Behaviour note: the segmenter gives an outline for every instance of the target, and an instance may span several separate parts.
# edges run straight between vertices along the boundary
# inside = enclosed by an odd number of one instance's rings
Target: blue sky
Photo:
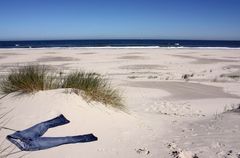
[[[234,40],[240,40],[240,0],[0,0],[0,40],[26,40],[49,39],[128,39],[147,39],[201,39]]]

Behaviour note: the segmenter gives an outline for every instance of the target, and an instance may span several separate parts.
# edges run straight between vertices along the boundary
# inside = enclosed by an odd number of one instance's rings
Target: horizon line
[[[19,41],[19,42],[23,41],[21,42],[34,41],[79,41],[84,40],[88,41],[87,40],[91,41],[96,40],[167,40],[172,41],[176,40],[185,41],[229,41],[240,42],[240,39],[182,39],[178,38],[174,39],[170,39],[166,38],[167,39],[161,38],[101,38],[103,39],[98,38],[94,39],[95,38],[91,38],[87,39],[89,38],[84,39],[78,38],[80,39],[72,39],[68,38],[70,39],[29,39],[17,40],[19,39],[15,40],[0,40],[0,42],[15,42]]]

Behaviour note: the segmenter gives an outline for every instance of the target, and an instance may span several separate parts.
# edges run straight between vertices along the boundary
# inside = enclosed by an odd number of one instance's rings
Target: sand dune
[[[103,74],[107,78],[111,80],[113,86],[121,90],[125,101],[126,112],[121,111],[107,107],[99,103],[89,103],[79,96],[64,89],[42,91],[27,95],[21,95],[14,93],[0,99],[1,113],[11,111],[5,118],[7,122],[4,126],[18,130],[22,130],[35,124],[63,114],[70,120],[70,124],[49,130],[45,136],[62,136],[92,133],[98,137],[98,141],[84,144],[72,144],[35,152],[21,152],[7,141],[5,136],[14,132],[6,129],[0,130],[0,140],[5,147],[12,145],[5,152],[12,150],[19,153],[10,156],[15,157],[23,155],[30,158],[38,158],[49,157],[53,158],[66,157],[76,158],[83,157],[93,158],[97,157],[102,158],[122,157],[136,158],[140,157],[163,158],[211,157],[215,158],[239,158],[239,138],[240,132],[239,120],[240,116],[238,111],[224,112],[236,108],[240,101],[240,77],[232,78],[225,74],[230,74],[238,72],[240,65],[239,61],[240,55],[240,49],[196,49],[140,48],[42,48],[40,49],[0,49],[0,73],[2,77],[6,76],[12,68],[25,65],[29,63],[51,65],[56,72],[61,71],[66,72],[82,69]],[[186,74],[194,74],[186,81],[181,77]]]

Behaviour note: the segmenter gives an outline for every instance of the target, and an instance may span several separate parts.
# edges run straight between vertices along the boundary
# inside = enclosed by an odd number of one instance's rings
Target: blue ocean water
[[[36,41],[0,41],[0,48],[34,48],[55,47],[217,47],[236,48],[240,48],[240,41],[224,41],[202,40],[38,40],[40,41],[34,40]]]

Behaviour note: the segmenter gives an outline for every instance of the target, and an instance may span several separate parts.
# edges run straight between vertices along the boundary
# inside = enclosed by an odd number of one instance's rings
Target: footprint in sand
[[[187,151],[177,147],[177,145],[173,142],[168,144],[167,143],[167,147],[170,149],[170,153],[169,154],[174,158],[198,158],[197,154],[192,153],[191,151]]]
[[[149,155],[150,153],[150,151],[145,148],[138,148],[140,149],[135,149],[136,153],[141,154]]]

